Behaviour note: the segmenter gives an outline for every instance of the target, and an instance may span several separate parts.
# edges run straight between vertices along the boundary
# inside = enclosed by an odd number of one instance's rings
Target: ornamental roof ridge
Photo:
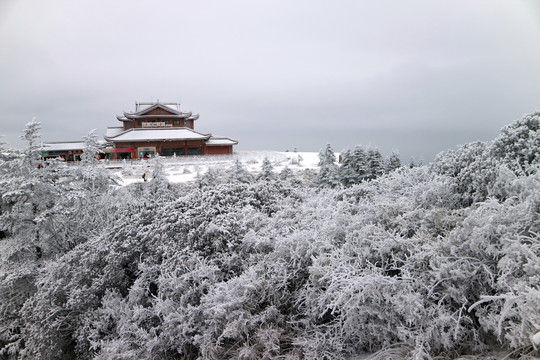
[[[131,116],[143,115],[148,112],[152,110],[157,109],[158,107],[177,115],[183,115],[183,111],[177,110],[167,106],[168,105],[180,105],[177,103],[160,103],[159,101],[155,103],[145,103],[137,102],[137,109],[139,105],[147,105],[154,104],[149,107],[139,110],[136,109],[134,112],[128,113],[124,111],[124,115],[133,115]]]

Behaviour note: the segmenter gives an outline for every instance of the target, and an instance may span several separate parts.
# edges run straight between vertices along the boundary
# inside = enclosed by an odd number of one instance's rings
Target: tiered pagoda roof
[[[238,141],[223,137],[216,137],[211,134],[206,134],[198,132],[193,129],[193,121],[198,119],[200,115],[189,112],[184,112],[180,110],[180,103],[170,102],[156,102],[136,102],[136,107],[134,112],[123,112],[124,116],[117,116],[118,120],[123,122],[123,126],[119,127],[108,127],[104,137],[107,141],[115,143],[123,143],[146,142],[155,141],[159,142],[199,140],[204,141],[206,145],[213,146],[230,146],[238,144]],[[157,120],[159,125],[153,125],[150,127],[145,127],[145,120],[154,124]],[[175,123],[172,127],[171,120],[182,120],[179,125]],[[162,125],[161,121],[168,124],[169,125]]]
[[[184,112],[180,110],[180,104],[167,102],[168,103],[161,103],[158,101],[157,103],[153,103],[139,102],[136,103],[136,110],[133,112],[123,112],[124,116],[117,116],[117,119],[121,121],[131,121],[148,118],[170,119],[174,119],[197,120],[200,116],[197,114],[192,114],[192,112]],[[169,114],[153,114],[149,115],[148,113],[159,108],[167,112]]]

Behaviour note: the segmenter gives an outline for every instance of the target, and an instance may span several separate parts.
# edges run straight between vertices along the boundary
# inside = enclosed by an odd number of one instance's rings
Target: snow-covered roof
[[[183,112],[179,110],[179,106],[173,105],[167,105],[170,103],[163,104],[159,102],[155,103],[150,106],[145,107],[141,109],[140,105],[136,107],[139,109],[133,112],[124,112],[124,115],[129,116],[127,117],[134,116],[138,116],[143,115],[150,111],[155,109],[160,108],[171,113],[171,114],[180,115],[187,115],[187,114],[191,115],[191,113],[183,113]]]
[[[108,127],[104,136],[105,138],[109,138],[114,137],[125,131],[123,127]]]
[[[206,140],[210,138],[211,134],[203,134],[188,128],[183,127],[179,128],[167,128],[149,129],[133,128],[112,136],[105,135],[105,139],[115,142],[144,141],[163,141],[186,140]]]
[[[56,151],[66,151],[83,150],[85,146],[85,142],[46,142],[42,143],[42,151],[49,151],[47,152]],[[100,145],[105,146],[106,142],[102,140],[99,140]]]
[[[159,102],[159,100],[156,102],[136,102],[136,112],[145,110],[157,104],[159,104],[166,107],[178,112],[180,111],[180,103],[176,102]]]
[[[219,146],[234,145],[238,144],[238,140],[233,140],[229,138],[223,137],[216,137],[212,136],[211,138],[206,141],[206,145],[215,146]]]
[[[197,114],[192,114],[192,112],[184,112],[180,110],[180,103],[167,102],[163,103],[159,102],[136,102],[136,108],[134,112],[128,112],[124,111],[122,115],[117,115],[117,119],[124,122],[129,121],[130,122],[137,119],[151,118],[172,119],[184,119],[197,120],[200,116]],[[159,107],[169,113],[167,114],[159,114],[147,115],[147,113]]]

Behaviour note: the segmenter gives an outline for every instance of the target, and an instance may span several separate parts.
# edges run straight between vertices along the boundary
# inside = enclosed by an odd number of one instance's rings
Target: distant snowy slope
[[[266,151],[241,151],[231,155],[207,156],[175,157],[162,159],[164,166],[166,176],[171,183],[187,182],[196,180],[197,174],[201,175],[207,172],[209,168],[216,168],[222,170],[229,169],[238,160],[245,166],[247,170],[253,173],[258,173],[261,169],[262,162],[266,158],[271,162],[275,172],[280,172],[287,165],[294,173],[308,169],[318,169],[318,153],[314,152],[288,152]],[[136,160],[120,162],[105,162],[105,166],[111,169],[114,173],[120,177],[123,185],[127,185],[138,182],[144,181],[142,176],[145,172],[150,180],[155,163],[151,160]]]

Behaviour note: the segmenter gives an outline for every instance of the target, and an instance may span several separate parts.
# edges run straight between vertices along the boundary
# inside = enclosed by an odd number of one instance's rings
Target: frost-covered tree
[[[346,187],[360,182],[354,166],[352,154],[350,150],[346,150],[341,153],[342,159],[341,165],[339,168],[339,177],[343,185]]]
[[[361,182],[368,179],[369,172],[368,161],[367,155],[364,149],[360,146],[356,146],[353,151],[347,151],[342,154],[342,164],[340,168],[340,179],[344,186],[350,186]]]
[[[397,150],[393,150],[389,157],[386,159],[385,164],[385,168],[386,172],[391,172],[401,167],[401,162],[399,154]]]
[[[99,137],[96,132],[96,129],[92,129],[86,136],[83,136],[82,140],[84,141],[84,145],[83,152],[81,155],[81,161],[82,165],[89,166],[95,166],[98,162],[99,154],[103,152],[101,144],[99,142]]]
[[[34,119],[26,125],[22,139],[26,141],[26,145],[20,155],[12,154],[3,164],[3,168],[6,172],[1,180],[1,200],[0,229],[13,234],[24,228],[33,229],[35,224],[34,220],[40,212],[49,207],[54,203],[57,190],[49,180],[50,169],[45,168],[41,159],[41,144],[39,144],[40,134],[40,123]]]
[[[99,138],[95,129],[89,132],[89,134],[83,137],[84,145],[83,152],[77,173],[81,184],[83,187],[90,191],[106,190],[109,185],[117,182],[117,180],[107,172],[99,162],[99,153],[102,153],[101,145],[99,142]]]
[[[494,141],[489,150],[490,156],[502,162],[517,174],[521,173],[528,174],[536,171],[535,166],[540,165],[540,111],[527,115],[502,129],[500,134]]]
[[[330,144],[327,144],[323,150],[322,148],[319,152],[319,161],[318,165],[321,166],[326,165],[335,164],[337,160],[336,156]]]
[[[246,183],[250,183],[253,181],[253,177],[247,170],[239,160],[236,160],[232,167],[229,171],[228,180],[234,182]]]
[[[163,157],[159,156],[159,154],[158,154],[154,157],[153,161],[153,165],[154,165],[152,174],[153,180],[154,181],[158,182],[167,181],[165,174],[164,166],[163,161],[164,161]]]
[[[40,242],[67,241],[70,245],[51,255],[44,249],[42,258],[20,256],[12,250],[15,236],[34,244],[33,232],[21,230],[0,240],[0,358],[107,359],[119,358],[162,359],[351,359],[369,351],[375,359],[396,358],[408,360],[481,357],[536,358],[540,357],[539,276],[540,271],[539,222],[540,174],[531,163],[529,173],[510,166],[535,143],[525,143],[514,159],[505,156],[489,162],[492,143],[470,144],[440,156],[435,166],[401,167],[385,175],[345,187],[296,187],[282,181],[241,182],[236,180],[212,185],[162,187],[163,197],[150,190],[153,182],[95,192],[67,186],[54,196],[53,206],[31,218],[40,226]],[[474,206],[464,203],[464,193],[474,198]],[[316,175],[303,172],[306,183]],[[488,181],[482,174],[495,174]]]
[[[170,190],[170,184],[167,178],[165,173],[164,162],[164,158],[157,153],[151,160],[152,165],[153,163],[152,179],[145,188],[145,191],[149,194],[148,196],[152,197],[154,202],[158,198],[167,198],[171,196],[174,196]]]
[[[500,171],[501,167],[511,170],[515,176],[529,175],[537,171],[540,161],[538,154],[540,150],[540,113],[535,113],[527,115],[502,129],[500,135],[492,142],[477,142],[464,145],[455,150],[450,150],[438,155],[434,165],[434,170],[454,177],[458,185],[458,190],[463,196],[463,203],[469,205],[478,201],[483,201],[489,196],[499,196],[503,194],[492,188],[497,182],[497,175],[506,173]],[[500,200],[506,200],[503,196]]]
[[[322,187],[335,187],[340,185],[338,167],[336,163],[336,156],[331,147],[328,143],[325,148],[320,150],[319,155],[319,172],[317,178],[317,184]]]
[[[256,176],[257,180],[262,180],[267,181],[274,180],[275,178],[274,169],[271,163],[266,156],[263,160],[261,167],[261,172]]]
[[[368,149],[366,156],[367,162],[367,169],[368,167],[367,176],[368,179],[374,179],[380,176],[384,173],[385,167],[384,160],[380,152],[376,149]]]
[[[201,176],[198,176],[198,183],[200,187],[213,186],[215,186],[221,183],[222,181],[223,176],[222,171],[214,167],[209,167],[207,171]]]
[[[302,166],[303,157],[295,151],[294,153],[290,155],[289,162],[292,165]]]
[[[280,172],[279,175],[279,179],[282,180],[288,180],[294,177],[294,175],[291,169],[286,165]]]
[[[351,155],[354,169],[360,181],[366,180],[368,177],[369,165],[367,155],[365,151],[362,146],[356,146],[353,151]]]
[[[279,172],[278,177],[279,180],[293,186],[299,186],[303,183],[302,182],[293,172],[287,165]]]
[[[16,354],[19,344],[24,341],[20,334],[20,319],[19,312],[24,303],[35,291],[35,279],[42,263],[44,235],[39,225],[39,219],[57,200],[61,196],[61,192],[52,181],[52,168],[44,167],[41,161],[39,123],[34,119],[24,128],[24,134],[21,138],[27,143],[25,147],[21,152],[2,149],[0,157],[0,303],[0,357]]]
[[[26,172],[30,172],[39,166],[41,157],[41,148],[42,148],[40,131],[41,127],[41,123],[35,120],[37,118],[33,118],[31,122],[27,123],[20,138],[27,143],[22,153],[22,165],[26,167]]]

